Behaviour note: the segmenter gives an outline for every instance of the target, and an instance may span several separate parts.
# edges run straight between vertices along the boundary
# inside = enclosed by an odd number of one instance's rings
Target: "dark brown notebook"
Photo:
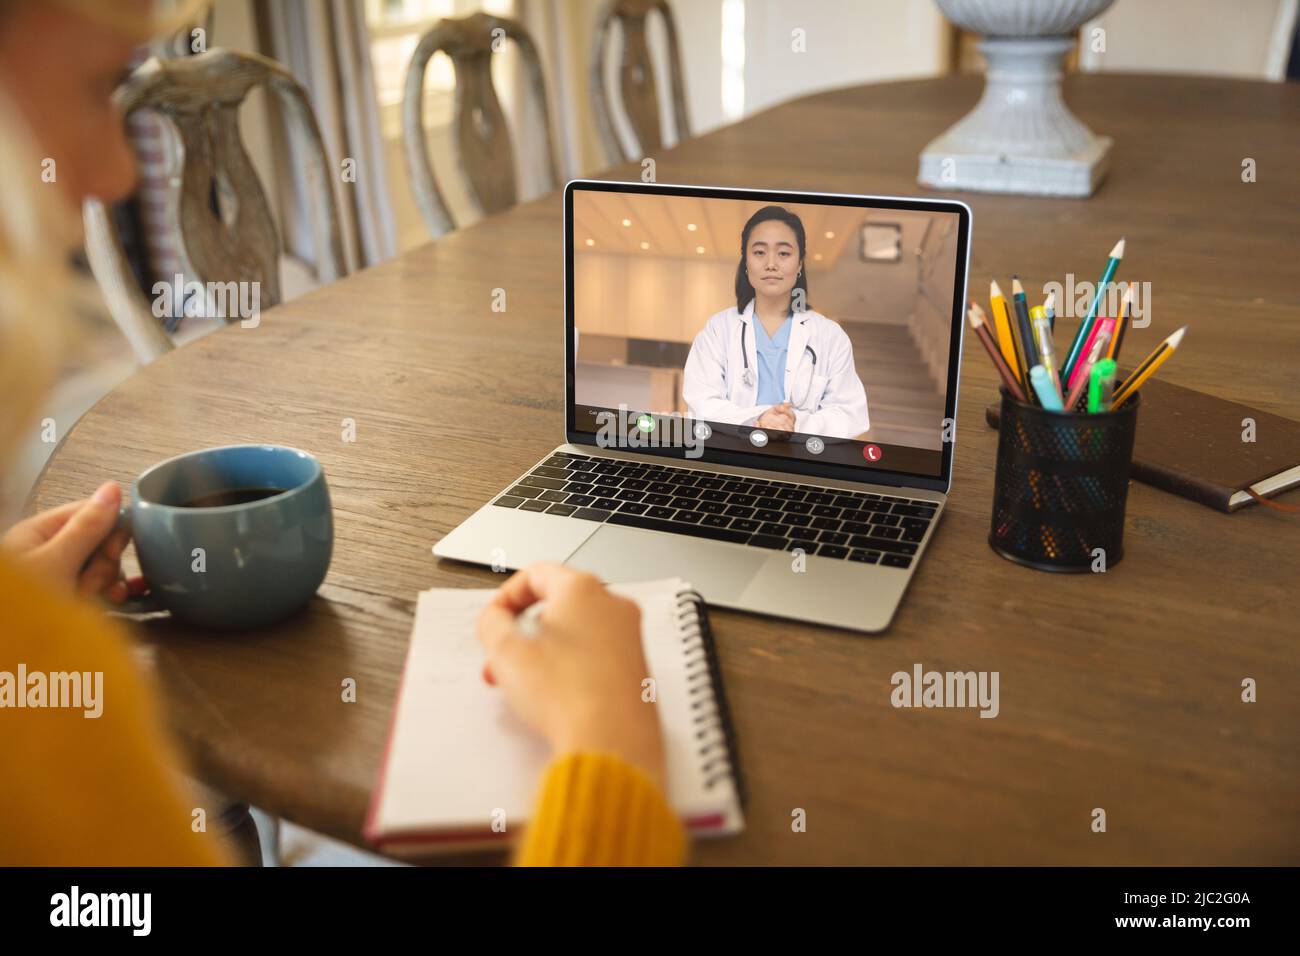
[[[1252,487],[1264,499],[1300,485],[1300,423],[1154,378],[1142,385],[1132,472],[1132,478],[1228,513],[1254,501],[1246,489]],[[986,420],[994,429],[998,425],[1000,406],[994,403],[986,411]],[[1245,419],[1254,420],[1254,442],[1242,440],[1249,425]]]

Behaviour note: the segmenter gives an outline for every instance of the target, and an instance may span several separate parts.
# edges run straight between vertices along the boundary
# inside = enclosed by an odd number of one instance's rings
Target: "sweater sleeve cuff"
[[[572,753],[556,759],[546,771],[531,820],[525,832],[515,862],[524,866],[676,866],[684,863],[686,842],[683,826],[657,786],[645,774],[616,755],[605,753]]]

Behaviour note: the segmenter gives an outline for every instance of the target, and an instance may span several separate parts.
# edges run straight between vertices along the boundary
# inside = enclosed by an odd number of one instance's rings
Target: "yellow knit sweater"
[[[91,604],[66,597],[0,556],[0,767],[0,865],[216,865],[232,862],[225,848],[198,824],[198,817],[184,796],[176,752],[162,731],[154,692],[133,664],[124,633]],[[524,865],[677,865],[683,861],[686,846],[682,828],[657,787],[640,772],[612,754],[563,755],[547,770],[531,825],[526,830],[515,861]],[[102,674],[99,697],[92,708],[84,698],[76,707],[17,707],[17,696],[52,673],[91,675],[83,684],[88,693]],[[55,682],[49,682],[43,695],[46,704],[55,703]],[[19,671],[27,674],[27,688],[17,686]],[[65,682],[59,691],[66,703],[70,690]]]

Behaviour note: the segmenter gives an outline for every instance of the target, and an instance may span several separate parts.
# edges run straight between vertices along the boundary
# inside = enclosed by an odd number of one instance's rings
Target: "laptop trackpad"
[[[567,559],[566,564],[592,572],[608,584],[676,577],[684,578],[709,601],[735,601],[767,560],[767,553],[684,535],[671,535],[608,525],[603,525]]]

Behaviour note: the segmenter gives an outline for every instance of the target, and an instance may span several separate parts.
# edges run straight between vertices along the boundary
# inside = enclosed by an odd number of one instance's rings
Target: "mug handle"
[[[111,605],[112,609],[120,613],[133,614],[151,613],[167,610],[162,604],[156,592],[151,592],[144,595],[130,596],[120,605]],[[121,505],[114,530],[131,529],[131,518],[129,508]]]

